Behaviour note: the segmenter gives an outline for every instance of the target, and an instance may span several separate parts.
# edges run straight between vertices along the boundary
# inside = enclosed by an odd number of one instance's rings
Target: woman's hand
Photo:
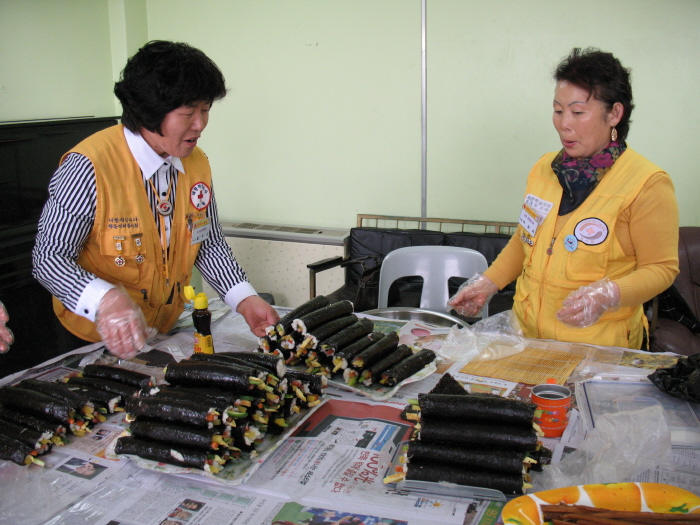
[[[265,328],[269,326],[274,325],[279,321],[279,316],[275,310],[267,302],[257,295],[252,295],[240,302],[236,310],[243,316],[252,331],[256,336],[261,337],[265,336]]]
[[[467,317],[475,317],[482,308],[499,290],[498,286],[486,277],[480,274],[476,274],[467,281],[461,285],[457,293],[448,301],[448,305],[461,315]]]
[[[563,307],[556,314],[557,319],[563,323],[580,328],[588,327],[596,323],[607,310],[614,310],[619,307],[620,299],[620,291],[618,286],[608,278],[604,278],[589,285],[583,286],[569,294],[563,302]]]
[[[142,311],[123,288],[113,288],[106,292],[99,304],[96,317],[97,330],[108,350],[122,359],[128,359],[134,357],[145,345],[148,339],[154,336],[157,331],[153,328],[149,328]]]
[[[14,336],[12,332],[6,325],[7,321],[9,321],[9,316],[5,307],[1,301],[0,303],[0,354],[5,353],[9,350],[10,346],[14,341]]]

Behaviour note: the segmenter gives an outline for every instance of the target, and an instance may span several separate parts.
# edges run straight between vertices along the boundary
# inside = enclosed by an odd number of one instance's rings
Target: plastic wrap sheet
[[[600,373],[615,372],[622,361],[625,350],[621,348],[597,346],[593,345],[544,340],[531,340],[524,337],[517,320],[511,309],[480,321],[470,327],[461,329],[456,326],[452,328],[439,352],[442,357],[461,363],[496,360],[523,352],[525,348],[530,347],[546,350],[563,351],[581,357],[581,361],[572,374],[568,381],[573,382],[590,378]]]
[[[575,451],[566,456],[559,464],[546,467],[543,473],[533,475],[534,490],[549,490],[554,488],[597,483],[614,483],[624,481],[639,473],[658,465],[669,466],[671,459],[671,436],[661,407],[657,405],[639,410],[626,411],[602,416],[597,420],[596,427],[588,433],[582,445]]]
[[[439,352],[441,356],[458,362],[483,361],[499,359],[513,355],[523,351],[526,346],[526,341],[512,311],[509,310],[481,320],[470,327],[460,328],[453,326]]]
[[[60,482],[58,476],[54,475],[35,465],[29,467],[18,465],[8,461],[2,461],[0,465],[0,510],[0,525],[31,525],[43,523],[70,501],[64,497],[58,496]],[[36,502],[41,502],[40,506]]]

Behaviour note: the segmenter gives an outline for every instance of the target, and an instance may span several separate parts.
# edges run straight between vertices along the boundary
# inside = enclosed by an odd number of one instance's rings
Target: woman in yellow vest
[[[181,42],[151,41],[130,58],[114,90],[123,107],[122,123],[93,134],[65,154],[49,185],[49,198],[43,210],[33,256],[34,276],[54,295],[54,310],[63,326],[76,340],[73,347],[102,340],[110,351],[123,358],[131,358],[142,348],[152,331],[168,332],[184,309],[184,287],[189,284],[194,265],[232,309],[242,315],[255,335],[264,336],[264,328],[279,320],[275,310],[256,294],[225,241],[217,215],[209,162],[197,143],[207,125],[212,104],[226,95],[225,78],[216,65],[201,51]]]
[[[543,156],[531,170],[516,232],[500,255],[485,272],[470,279],[449,302],[462,315],[473,316],[499,290],[517,278],[514,311],[526,337],[641,349],[647,336],[648,326],[642,305],[671,285],[678,272],[678,212],[672,181],[664,171],[628,147],[626,142],[633,105],[629,73],[612,54],[593,49],[575,49],[556,68],[553,123],[564,149]]]

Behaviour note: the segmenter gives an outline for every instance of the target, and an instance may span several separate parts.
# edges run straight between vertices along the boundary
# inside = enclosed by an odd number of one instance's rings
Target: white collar
[[[124,134],[129,148],[141,170],[145,181],[150,179],[158,170],[163,164],[172,165],[180,172],[185,173],[184,167],[180,158],[171,156],[164,158],[160,156],[152,149],[141,135],[135,133],[124,127]]]

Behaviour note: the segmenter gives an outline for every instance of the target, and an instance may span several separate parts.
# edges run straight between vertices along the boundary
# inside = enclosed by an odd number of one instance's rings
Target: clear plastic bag
[[[498,359],[513,355],[523,351],[526,345],[520,326],[512,311],[509,310],[484,319],[468,327],[460,328],[453,326],[439,352],[442,357],[459,362],[482,361]]]
[[[47,475],[39,466],[21,466],[9,461],[0,462],[0,484],[4,488],[0,493],[0,525],[31,525],[43,523],[70,501],[57,495],[58,487],[58,477],[53,475]],[[38,506],[37,502],[43,502]]]
[[[554,488],[589,484],[622,482],[646,470],[658,466],[671,467],[671,436],[661,406],[656,405],[644,409],[619,412],[600,416],[596,421],[596,427],[587,434],[585,439],[579,448],[562,459],[560,463],[546,467],[542,473],[534,473],[533,478],[533,491],[549,490]]]

